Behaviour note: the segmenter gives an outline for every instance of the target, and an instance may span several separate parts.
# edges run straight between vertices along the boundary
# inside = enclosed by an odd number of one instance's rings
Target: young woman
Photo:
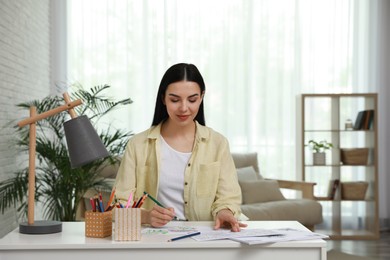
[[[237,220],[240,214],[241,193],[233,160],[231,156],[227,139],[220,134],[205,126],[203,100],[205,93],[205,85],[202,77],[195,65],[181,63],[172,66],[167,70],[162,79],[159,87],[152,126],[147,130],[132,137],[128,143],[116,179],[116,194],[119,199],[126,201],[132,191],[135,197],[140,198],[145,191],[166,207],[159,207],[152,199],[146,199],[143,205],[141,215],[142,223],[157,227],[163,226],[175,218],[193,221],[215,221],[215,229],[222,227],[228,227],[233,231],[240,231],[240,227],[247,226]]]

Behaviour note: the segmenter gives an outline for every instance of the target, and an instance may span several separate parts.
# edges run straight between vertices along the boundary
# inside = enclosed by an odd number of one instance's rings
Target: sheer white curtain
[[[114,126],[138,132],[148,128],[151,124],[157,90],[161,77],[167,68],[177,62],[193,63],[199,68],[206,82],[205,108],[207,125],[224,134],[230,141],[231,150],[239,152],[258,151],[261,170],[265,176],[289,179],[299,178],[300,174],[297,170],[297,129],[300,112],[297,106],[297,98],[302,93],[315,93],[364,92],[373,91],[368,72],[372,63],[372,38],[370,27],[373,18],[370,14],[371,1],[320,0],[212,0],[165,0],[146,1],[126,0],[69,0],[68,6],[68,78],[70,82],[79,81],[85,88],[97,85],[108,84],[112,86],[112,96],[118,98],[130,97],[135,101],[127,109],[119,111],[111,121]]]

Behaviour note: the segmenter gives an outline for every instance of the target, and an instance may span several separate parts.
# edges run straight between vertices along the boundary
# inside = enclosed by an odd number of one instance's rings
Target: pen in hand
[[[163,208],[167,208],[165,206],[161,204],[161,203],[148,193],[145,191],[144,190],[144,194],[148,196],[148,198],[149,198],[159,206]],[[178,219],[175,215],[173,219],[175,220],[179,220]]]
[[[165,208],[165,206],[164,206],[158,201],[148,193],[144,191],[145,196],[146,195],[148,195],[149,198],[159,206],[163,208]]]

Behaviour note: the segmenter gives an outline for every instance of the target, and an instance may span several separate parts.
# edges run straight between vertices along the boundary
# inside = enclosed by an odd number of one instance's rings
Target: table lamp
[[[64,129],[68,147],[68,151],[72,168],[77,168],[95,160],[107,157],[109,154],[89,120],[87,116],[83,116],[77,117],[76,113],[73,108],[81,104],[82,100],[71,101],[67,92],[63,96],[66,104],[47,111],[40,114],[36,114],[36,107],[30,107],[30,117],[23,120],[18,123],[18,127],[30,126],[29,133],[29,165],[28,188],[28,221],[20,223],[19,228],[19,232],[25,234],[44,234],[57,233],[62,231],[62,222],[48,220],[34,221],[35,193],[35,168],[36,146],[36,122],[64,111],[68,111],[71,117],[69,121],[64,122]]]

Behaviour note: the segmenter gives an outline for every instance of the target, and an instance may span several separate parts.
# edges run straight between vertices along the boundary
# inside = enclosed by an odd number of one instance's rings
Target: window
[[[368,83],[369,78],[368,71],[371,63],[372,39],[370,32],[370,1],[324,0],[299,0],[295,1],[281,0],[244,1],[240,0],[200,1],[181,0],[153,1],[86,1],[69,0],[68,5],[68,76],[70,82],[77,81],[87,88],[97,85],[110,84],[114,90],[113,97],[131,97],[134,101],[126,111],[120,111],[109,121],[117,127],[139,132],[151,125],[157,89],[163,74],[168,67],[178,62],[194,63],[204,76],[206,85],[205,108],[207,125],[224,134],[229,140],[231,150],[237,152],[258,151],[262,175],[272,178],[299,179],[297,142],[299,113],[298,98],[301,93],[344,93],[376,91]]]

